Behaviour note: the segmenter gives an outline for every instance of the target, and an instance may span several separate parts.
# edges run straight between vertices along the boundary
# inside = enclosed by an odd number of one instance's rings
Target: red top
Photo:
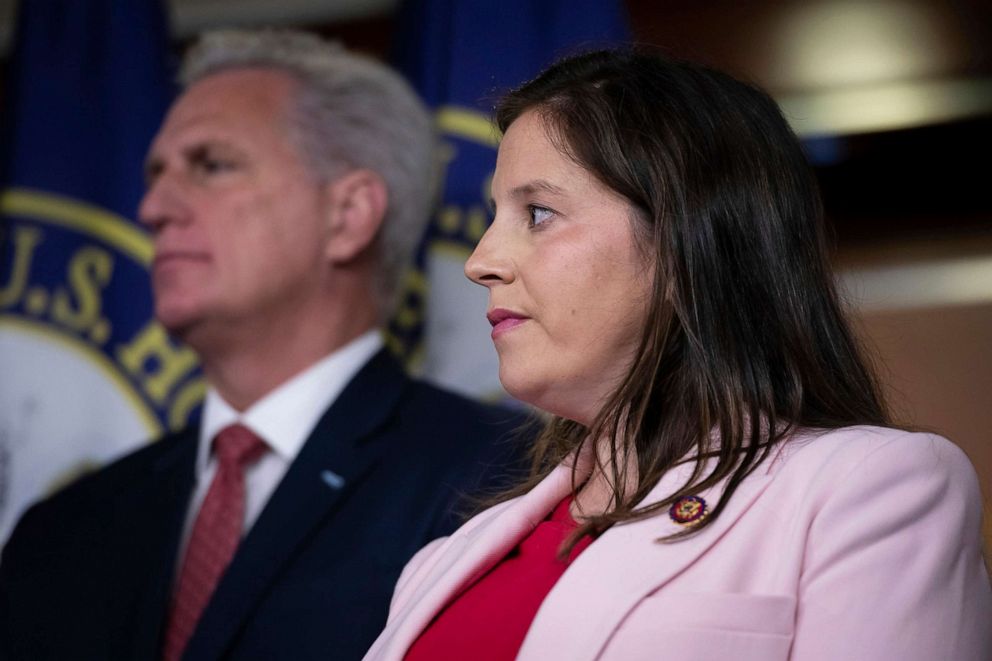
[[[467,659],[482,661],[512,661],[516,656],[533,619],[545,597],[570,564],[593,540],[588,536],[583,537],[571,551],[566,561],[557,560],[556,553],[562,542],[578,525],[569,514],[570,495],[555,507],[549,518],[542,522],[503,559],[441,611],[408,650],[404,661],[460,661]]]

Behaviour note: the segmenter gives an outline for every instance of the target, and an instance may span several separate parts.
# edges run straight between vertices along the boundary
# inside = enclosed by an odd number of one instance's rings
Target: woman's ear
[[[329,230],[325,254],[330,261],[341,264],[349,262],[357,258],[373,243],[382,224],[388,203],[388,193],[386,185],[381,176],[371,170],[359,169],[347,173],[327,183],[326,193],[329,201],[327,222]]]

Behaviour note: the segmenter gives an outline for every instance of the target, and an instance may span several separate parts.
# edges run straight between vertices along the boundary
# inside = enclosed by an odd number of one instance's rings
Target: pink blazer
[[[981,552],[981,498],[974,470],[960,449],[941,437],[872,427],[854,427],[816,435],[807,433],[792,439],[742,483],[719,518],[698,535],[671,544],[654,541],[680,528],[666,515],[609,529],[579,556],[543,601],[520,650],[517,659],[724,661],[990,661],[992,657],[992,593]],[[563,498],[570,488],[570,465],[561,465],[527,495],[483,511],[450,536],[427,545],[405,568],[393,597],[387,626],[365,657],[366,661],[398,660],[444,605],[506,554]],[[685,482],[688,468],[666,474],[644,502],[658,501]],[[700,494],[711,507],[719,500],[722,485]],[[588,458],[577,459],[580,474],[590,469]]]

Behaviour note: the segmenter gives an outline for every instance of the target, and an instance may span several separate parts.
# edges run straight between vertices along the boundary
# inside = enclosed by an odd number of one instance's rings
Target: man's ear
[[[347,173],[327,183],[329,233],[325,249],[326,258],[336,263],[350,262],[363,253],[374,241],[383,221],[388,202],[387,186],[381,176],[371,170],[359,169]]]

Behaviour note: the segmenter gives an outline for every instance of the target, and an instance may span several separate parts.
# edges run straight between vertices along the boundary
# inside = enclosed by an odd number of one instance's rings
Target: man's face
[[[154,233],[155,253],[152,271],[156,315],[166,328],[199,349],[208,342],[224,342],[231,332],[295,323],[325,287],[329,269],[324,254],[328,236],[328,195],[292,139],[287,122],[296,82],[285,73],[273,69],[245,68],[213,74],[192,85],[171,109],[151,147],[147,161],[147,191],[139,209],[139,218]]]

